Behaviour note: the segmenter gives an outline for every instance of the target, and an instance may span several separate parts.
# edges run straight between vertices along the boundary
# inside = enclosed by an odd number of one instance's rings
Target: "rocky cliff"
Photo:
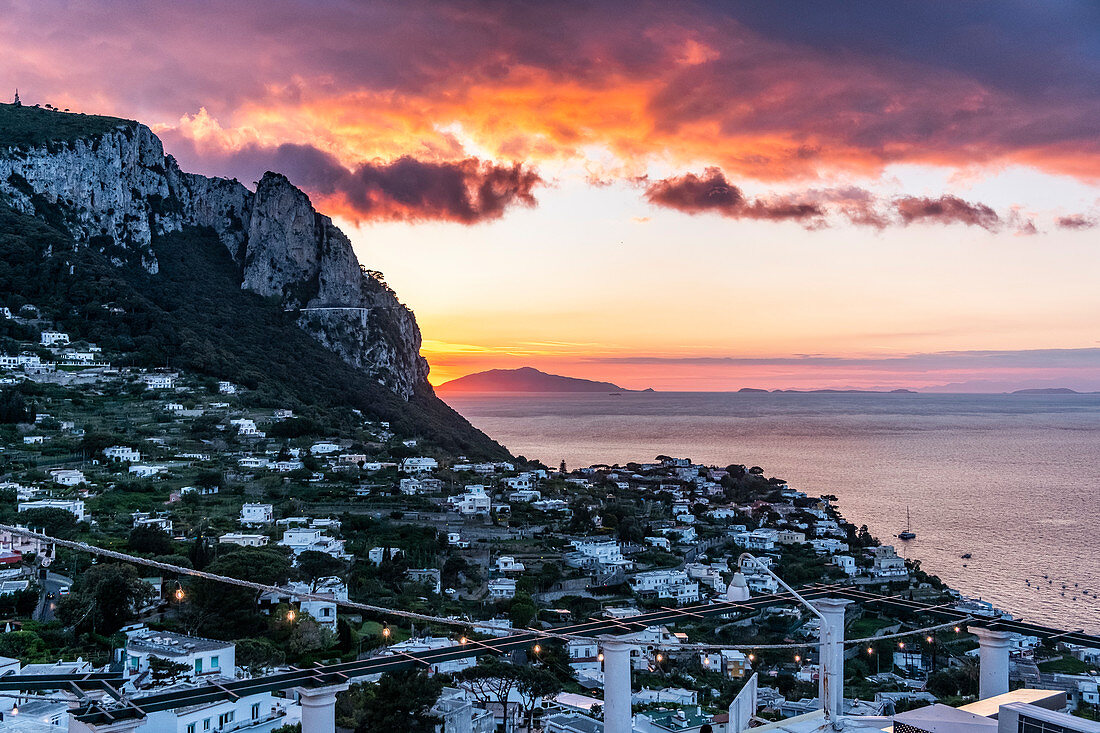
[[[407,400],[426,380],[429,366],[419,354],[421,336],[413,314],[375,274],[361,266],[347,237],[326,217],[316,212],[307,196],[280,174],[266,173],[254,193],[239,182],[182,172],[148,126],[118,119],[118,124],[89,135],[32,144],[6,145],[0,130],[0,195],[20,212],[36,215],[66,229],[80,244],[105,252],[118,266],[133,261],[155,275],[160,268],[153,246],[156,237],[189,226],[213,228],[237,264],[242,288],[280,299],[285,309],[298,312],[298,325],[348,363],[359,368]]]

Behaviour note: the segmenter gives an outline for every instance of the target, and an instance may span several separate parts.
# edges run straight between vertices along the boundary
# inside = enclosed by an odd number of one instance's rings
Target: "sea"
[[[625,393],[617,394],[444,395],[446,401],[479,428],[517,454],[557,467],[563,459],[569,467],[651,461],[660,453],[720,466],[739,464],[757,467],[812,495],[834,494],[844,516],[858,526],[864,524],[881,540],[967,596],[987,600],[1019,619],[1100,634],[1100,395],[805,393]],[[905,528],[907,507],[916,539],[902,542],[894,536]]]

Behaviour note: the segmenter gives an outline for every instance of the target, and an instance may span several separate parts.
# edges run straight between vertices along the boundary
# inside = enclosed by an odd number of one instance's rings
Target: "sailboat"
[[[906,510],[907,516],[907,523],[905,531],[898,533],[897,538],[903,540],[910,540],[915,538],[916,534],[911,529],[909,508],[908,505]]]

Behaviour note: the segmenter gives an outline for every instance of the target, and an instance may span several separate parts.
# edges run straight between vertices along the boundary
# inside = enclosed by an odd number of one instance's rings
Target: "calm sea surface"
[[[867,523],[875,535],[967,595],[984,598],[1026,620],[1100,633],[1100,467],[1100,395],[752,394],[728,393],[625,393],[621,395],[569,395],[447,396],[447,401],[474,424],[516,453],[556,466],[563,458],[570,467],[651,460],[659,454],[689,457],[703,463],[756,465],[811,494],[835,493],[844,516],[858,525]],[[904,525],[908,505],[917,539],[906,543],[892,538]]]

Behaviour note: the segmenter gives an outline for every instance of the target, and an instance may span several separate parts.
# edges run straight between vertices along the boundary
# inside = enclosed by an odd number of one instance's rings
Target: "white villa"
[[[273,507],[271,504],[247,503],[242,506],[240,513],[240,523],[247,526],[254,525],[270,524],[273,520]]]
[[[104,450],[104,454],[109,461],[115,461],[136,463],[141,461],[141,453],[137,450],[128,446],[117,445],[108,447]]]
[[[408,457],[403,460],[400,465],[400,470],[406,473],[425,473],[433,471],[438,468],[438,463],[435,458],[425,457]]]
[[[266,546],[270,540],[266,535],[256,534],[228,533],[219,537],[218,542],[224,544],[232,544],[247,547],[259,547]]]
[[[85,504],[83,500],[49,499],[42,499],[40,500],[21,502],[18,503],[17,511],[22,512],[34,509],[51,508],[67,511],[74,515],[78,521],[85,521],[86,515]]]

